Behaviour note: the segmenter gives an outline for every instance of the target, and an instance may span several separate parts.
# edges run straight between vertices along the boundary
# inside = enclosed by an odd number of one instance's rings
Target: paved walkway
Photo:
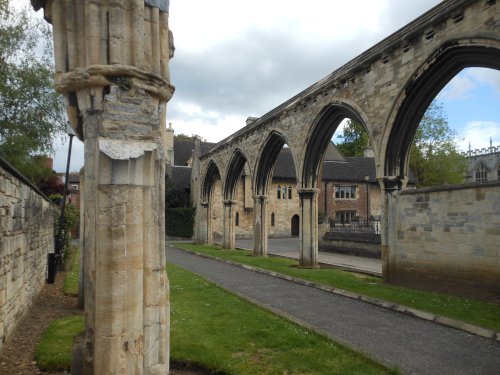
[[[167,252],[167,260],[199,275],[223,287],[277,312],[322,332],[333,339],[372,356],[377,360],[390,366],[400,368],[405,374],[418,375],[500,375],[500,342],[483,338],[356,300],[344,297],[217,261],[200,257],[169,246]]]
[[[367,258],[355,256],[340,254],[325,252],[319,252],[318,257],[319,263],[329,266],[333,266],[338,268],[361,272],[378,276],[382,276],[382,263],[380,259]],[[299,259],[299,245],[298,238],[269,238],[268,242],[269,252],[270,254],[295,259]],[[253,239],[236,239],[236,247],[251,250],[253,249]]]

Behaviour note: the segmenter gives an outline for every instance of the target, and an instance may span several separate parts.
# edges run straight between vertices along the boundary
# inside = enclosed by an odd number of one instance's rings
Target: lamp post
[[[370,178],[369,175],[365,175],[366,189],[366,224],[368,227],[369,215],[370,217],[369,208],[369,182]]]
[[[71,156],[72,144],[72,140],[75,135],[74,131],[69,124],[66,124],[66,131],[69,137],[69,145],[67,161],[64,184],[63,195],[60,207],[60,214],[59,221],[58,232],[55,239],[55,249],[54,253],[49,253],[48,266],[48,276],[47,283],[54,283],[57,272],[58,267],[61,261],[62,254],[65,246],[63,234],[63,228],[65,217],[65,207],[68,189],[69,172]]]

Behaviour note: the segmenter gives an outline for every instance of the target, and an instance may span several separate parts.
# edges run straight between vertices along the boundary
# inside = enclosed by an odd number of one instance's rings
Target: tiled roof
[[[366,176],[368,176],[368,181],[372,182],[376,182],[375,158],[357,157],[346,157],[344,161],[326,161],[323,166],[323,175],[322,180],[331,181],[347,181],[358,182],[367,181]]]
[[[191,157],[193,153],[195,146],[195,140],[180,140],[174,139],[174,166],[186,166],[188,161]],[[200,148],[202,149],[200,151],[202,155],[207,152],[216,145],[215,143],[201,142]]]

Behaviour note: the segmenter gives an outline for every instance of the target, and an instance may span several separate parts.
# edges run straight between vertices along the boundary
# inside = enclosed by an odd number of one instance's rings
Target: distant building
[[[325,222],[334,222],[348,225],[353,221],[367,221],[371,217],[378,217],[381,212],[381,194],[379,185],[376,179],[375,162],[372,150],[367,150],[364,157],[343,157],[334,144],[331,142],[325,154],[320,174],[318,204],[319,220]],[[300,207],[294,163],[290,149],[284,146],[279,155],[274,170],[271,185],[268,192],[269,237],[299,236]],[[189,196],[193,180],[191,174],[195,149],[198,142],[201,155],[209,151],[216,144],[193,140],[178,140],[173,137],[173,128],[169,127],[166,148],[168,157],[167,174],[174,188],[183,191],[185,196]],[[235,233],[237,237],[251,237],[253,233],[253,194],[247,165],[245,166],[237,188],[235,212]],[[221,181],[215,183],[212,200],[213,232],[215,238],[220,238],[223,232],[223,203]],[[192,200],[185,205],[192,205]]]
[[[482,182],[500,180],[500,146],[493,147],[491,137],[490,140],[490,147],[486,148],[472,150],[469,143],[469,151],[464,154],[468,157],[469,165],[469,172],[465,179],[469,182]]]

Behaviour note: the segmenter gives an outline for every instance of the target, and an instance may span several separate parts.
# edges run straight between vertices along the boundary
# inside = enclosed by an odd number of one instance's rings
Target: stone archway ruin
[[[365,126],[374,150],[376,173],[383,195],[381,234],[384,279],[390,282],[389,268],[397,273],[398,266],[391,257],[395,250],[393,213],[389,212],[390,199],[406,186],[408,179],[408,156],[411,143],[423,113],[439,90],[462,69],[468,67],[487,67],[499,69],[500,53],[500,4],[494,0],[445,0],[418,18],[319,81],[257,119],[219,143],[199,159],[202,169],[211,159],[224,166],[228,163],[227,156],[237,149],[248,155],[248,165],[255,165],[253,180],[255,185],[254,224],[254,253],[261,256],[267,253],[266,201],[268,196],[264,188],[269,177],[266,171],[273,166],[258,161],[263,149],[267,160],[273,162],[273,150],[280,148],[286,141],[294,158],[301,206],[300,217],[300,266],[305,267],[317,267],[317,213],[318,209],[316,184],[317,170],[324,148],[342,118],[353,118]],[[489,270],[488,279],[498,280],[500,273]]]
[[[64,94],[70,123],[84,144],[85,153],[84,216],[83,250],[84,254],[85,332],[83,347],[83,373],[96,375],[124,373],[147,374],[166,374],[169,370],[169,311],[168,282],[165,270],[165,238],[164,203],[165,157],[163,148],[166,119],[166,104],[173,95],[174,87],[170,84],[169,61],[173,56],[173,41],[168,25],[169,0],[80,1],[76,0],[31,0],[35,10],[43,8],[45,19],[53,25],[55,56],[55,83],[57,91]]]

